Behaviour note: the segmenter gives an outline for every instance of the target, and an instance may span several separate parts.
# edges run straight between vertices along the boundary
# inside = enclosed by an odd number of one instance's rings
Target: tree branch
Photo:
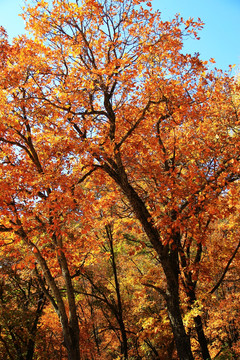
[[[209,293],[213,294],[216,291],[223,281],[226,274],[229,268],[237,253],[240,247],[240,239],[239,242],[233,254],[229,260],[222,275],[216,284]]]

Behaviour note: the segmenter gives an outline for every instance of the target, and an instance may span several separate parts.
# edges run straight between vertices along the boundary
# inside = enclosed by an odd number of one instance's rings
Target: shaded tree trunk
[[[36,312],[36,314],[31,331],[31,337],[28,343],[28,347],[27,351],[26,360],[32,360],[34,355],[35,344],[35,340],[37,332],[37,328],[39,320],[43,312],[44,307],[46,303],[46,299],[43,293],[41,293],[39,297],[38,304]]]
[[[198,315],[198,316],[194,318],[195,328],[197,332],[198,338],[198,342],[199,342],[202,354],[204,360],[211,360],[211,357],[208,349],[208,345],[207,340],[204,333],[203,327],[202,320],[201,316]]]
[[[200,315],[194,317],[195,329],[197,333],[198,339],[198,340],[202,354],[203,359],[206,360],[211,360],[211,357],[208,349],[208,345],[206,337],[204,331],[202,321],[202,319]],[[187,291],[187,293],[190,299],[190,304],[193,305],[196,300],[195,287],[193,283],[189,291]]]
[[[179,281],[178,279],[179,275],[178,252],[171,249],[168,245],[164,246],[161,241],[159,233],[152,220],[151,221],[151,216],[145,204],[134,189],[129,182],[122,163],[119,152],[116,156],[117,161],[114,166],[114,169],[106,163],[104,164],[103,168],[114,180],[120,187],[128,199],[133,209],[145,232],[158,255],[166,278],[167,286],[167,290],[164,296],[166,300],[168,313],[178,354],[180,360],[193,360],[189,336],[187,335],[184,327],[180,308],[179,293]]]
[[[197,333],[198,339],[198,343],[199,343],[203,359],[206,360],[211,360],[211,357],[208,349],[208,345],[206,337],[204,332],[201,315],[197,315],[199,316],[194,317],[195,329]],[[196,290],[195,292],[197,281],[192,281],[192,275],[191,271],[184,270],[183,272],[185,279],[184,281],[183,281],[186,293],[189,299],[189,311],[197,299],[196,296]],[[201,257],[202,252],[202,248],[201,244],[198,244],[198,246],[194,262],[194,264],[199,264]],[[187,261],[184,253],[181,250],[180,254],[181,264],[183,269],[187,269]],[[190,249],[187,250],[190,251]]]
[[[189,360],[194,358],[191,351],[190,339],[185,330],[183,323],[182,316],[180,308],[179,289],[179,273],[178,254],[177,250],[173,250],[168,246],[164,247],[164,251],[159,254],[162,266],[166,277],[167,285],[167,289],[165,297],[167,305],[168,314],[170,321],[179,358],[182,360]]]

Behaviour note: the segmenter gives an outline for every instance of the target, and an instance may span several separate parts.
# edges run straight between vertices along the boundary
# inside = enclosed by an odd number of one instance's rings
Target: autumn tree
[[[177,15],[172,21],[162,22],[160,12],[152,12],[151,3],[136,0],[102,1],[86,0],[80,5],[78,1],[55,0],[51,2],[37,1],[26,9],[27,25],[32,34],[31,39],[19,38],[10,46],[3,32],[1,44],[1,126],[0,130],[1,152],[1,232],[11,233],[16,246],[25,245],[35,269],[43,290],[60,318],[69,359],[80,360],[79,342],[81,338],[74,290],[73,275],[83,259],[80,249],[84,252],[94,244],[96,234],[92,224],[99,211],[97,194],[89,190],[94,186],[105,184],[117,196],[121,195],[131,209],[158,256],[165,278],[164,284],[156,288],[165,300],[179,359],[193,359],[189,337],[184,328],[179,293],[181,279],[190,309],[196,300],[196,288],[203,247],[207,239],[208,229],[212,219],[221,216],[215,204],[220,194],[227,191],[239,178],[239,136],[231,133],[238,123],[238,111],[233,96],[234,80],[226,74],[208,71],[207,62],[201,60],[198,54],[191,55],[183,53],[183,39],[188,36],[196,37],[203,24],[200,20],[185,20]],[[210,358],[200,315],[194,319],[203,358]],[[70,225],[77,221],[81,224],[75,234],[71,234]],[[63,284],[66,289],[64,297],[61,291]]]

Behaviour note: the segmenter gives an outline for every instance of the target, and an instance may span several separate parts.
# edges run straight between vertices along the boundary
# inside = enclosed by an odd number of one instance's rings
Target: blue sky
[[[190,53],[199,52],[203,60],[214,58],[216,62],[215,66],[224,70],[228,70],[228,65],[232,64],[236,64],[236,69],[240,70],[240,0],[153,0],[154,9],[159,9],[162,13],[163,20],[170,20],[176,13],[180,13],[182,17],[186,19],[190,17],[196,18],[200,17],[205,24],[204,28],[200,33],[201,40],[187,40],[185,43],[185,50]],[[21,11],[22,0],[0,0],[0,25],[4,26],[9,34],[10,39],[14,36],[24,33],[24,22],[18,15]]]

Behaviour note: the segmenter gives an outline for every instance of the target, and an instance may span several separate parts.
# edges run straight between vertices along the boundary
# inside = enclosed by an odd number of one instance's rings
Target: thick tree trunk
[[[105,164],[104,169],[116,182],[121,188],[128,199],[137,217],[144,229],[146,234],[148,237],[159,257],[166,277],[167,289],[165,296],[167,303],[167,308],[170,321],[179,358],[179,360],[193,360],[193,357],[191,349],[190,340],[185,331],[180,308],[179,295],[179,283],[178,278],[179,274],[178,259],[178,255],[177,251],[172,251],[170,247],[162,244],[159,233],[151,220],[151,216],[145,204],[134,189],[129,182],[126,174],[119,154],[116,154],[117,160],[115,168],[119,170],[114,170]]]
[[[67,347],[68,360],[80,360],[79,350],[78,347],[72,347],[71,345]]]
[[[180,360],[193,360],[193,356],[191,350],[190,339],[186,332],[183,324],[181,310],[180,311],[179,288],[179,275],[178,254],[177,250],[173,250],[167,245],[164,250],[160,255],[161,262],[164,272],[166,276],[167,286],[166,298],[168,314],[170,321],[178,354]]]
[[[80,353],[79,348],[78,333],[76,337],[76,335],[70,325],[62,327],[63,331],[64,341],[64,345],[67,350],[68,360],[80,360]]]
[[[172,288],[172,294],[168,293],[167,296],[167,306],[168,314],[170,321],[178,354],[180,360],[193,360],[193,356],[191,351],[190,340],[185,331],[182,320],[177,294],[174,294],[174,290]]]

